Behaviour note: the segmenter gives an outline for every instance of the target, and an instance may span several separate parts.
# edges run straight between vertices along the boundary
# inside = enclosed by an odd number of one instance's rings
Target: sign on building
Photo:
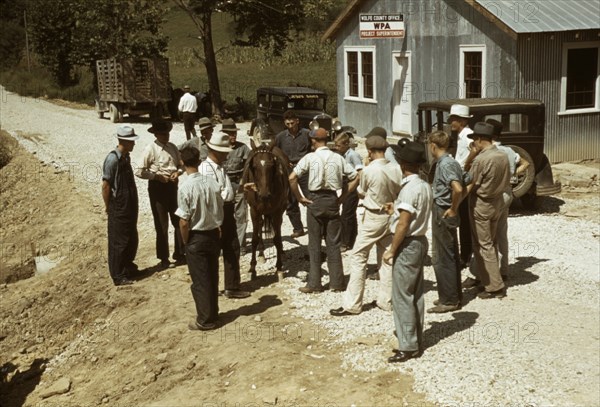
[[[360,39],[373,38],[404,38],[405,34],[405,28],[403,16],[402,14],[385,15],[380,15],[360,14]]]

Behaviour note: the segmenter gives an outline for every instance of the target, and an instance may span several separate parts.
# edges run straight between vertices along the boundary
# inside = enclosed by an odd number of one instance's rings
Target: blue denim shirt
[[[445,154],[437,160],[437,163],[434,178],[432,185],[434,201],[435,204],[443,208],[449,208],[452,204],[452,189],[451,184],[453,181],[457,181],[463,184],[463,171],[458,162],[448,154]]]

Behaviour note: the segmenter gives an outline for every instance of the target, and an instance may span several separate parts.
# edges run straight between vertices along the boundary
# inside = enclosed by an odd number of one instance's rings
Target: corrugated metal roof
[[[600,29],[600,0],[556,0],[534,1],[494,0],[475,0],[479,5],[492,14],[517,33],[552,32],[586,29]]]

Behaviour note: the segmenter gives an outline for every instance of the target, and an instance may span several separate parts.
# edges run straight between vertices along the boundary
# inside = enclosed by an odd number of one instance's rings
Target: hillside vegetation
[[[256,88],[263,86],[279,86],[300,85],[318,88],[326,91],[329,95],[328,110],[330,114],[337,114],[335,59],[335,48],[333,44],[320,42],[320,33],[293,33],[294,40],[283,50],[276,49],[274,44],[264,47],[249,47],[233,46],[232,42],[235,38],[232,26],[232,18],[224,13],[215,13],[213,17],[213,36],[215,49],[219,50],[217,57],[222,96],[225,101],[232,103],[237,96],[254,106]],[[183,11],[173,5],[165,16],[164,32],[170,38],[166,55],[169,59],[171,78],[174,87],[180,87],[186,84],[199,91],[208,91],[208,82],[206,72],[201,60],[202,46],[193,22]],[[16,68],[0,72],[0,81],[7,89],[25,96],[43,97],[61,99],[93,105],[94,96],[93,76],[87,67],[80,67],[77,71],[78,84],[68,87],[59,87],[48,72],[36,62],[34,54],[31,72],[28,72],[25,60]]]

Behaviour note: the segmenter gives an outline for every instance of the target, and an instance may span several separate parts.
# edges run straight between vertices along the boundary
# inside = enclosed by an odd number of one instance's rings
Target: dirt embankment
[[[75,190],[70,174],[58,171],[51,165],[45,165],[16,145],[12,162],[0,171],[2,190],[0,213],[2,246],[1,277],[5,283],[0,286],[0,405],[7,407],[42,405],[48,406],[135,405],[282,405],[331,406],[368,405],[389,406],[404,402],[421,403],[424,397],[411,392],[412,380],[396,372],[358,373],[340,368],[340,357],[331,348],[331,338],[328,330],[292,315],[289,299],[270,277],[253,286],[253,296],[246,300],[220,300],[221,314],[225,327],[207,334],[187,331],[187,324],[194,314],[187,270],[184,266],[157,275],[148,270],[140,274],[134,286],[116,289],[111,283],[106,266],[105,217],[97,204]],[[50,273],[34,277],[31,242],[35,243],[40,255],[57,265]],[[153,258],[152,240],[146,240],[140,245],[139,258]],[[2,133],[3,143],[8,135]]]

